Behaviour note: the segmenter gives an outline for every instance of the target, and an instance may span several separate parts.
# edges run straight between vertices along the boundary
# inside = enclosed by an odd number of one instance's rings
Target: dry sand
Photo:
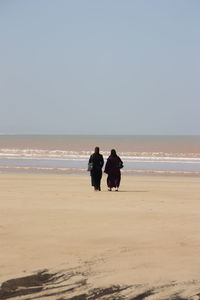
[[[7,299],[12,296],[16,299],[144,299],[192,299],[200,299],[200,178],[195,177],[147,176],[122,176],[122,182],[119,192],[108,192],[106,186],[106,176],[102,176],[102,192],[94,192],[90,184],[90,177],[85,175],[22,174],[0,174],[0,282],[2,286],[0,290],[0,299]],[[6,280],[22,277],[21,282]]]

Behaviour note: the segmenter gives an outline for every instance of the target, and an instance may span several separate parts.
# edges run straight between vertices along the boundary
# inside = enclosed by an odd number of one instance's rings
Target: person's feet
[[[112,191],[111,187],[110,189],[109,187],[108,191]]]
[[[94,191],[101,191],[101,188],[99,187],[94,187]]]

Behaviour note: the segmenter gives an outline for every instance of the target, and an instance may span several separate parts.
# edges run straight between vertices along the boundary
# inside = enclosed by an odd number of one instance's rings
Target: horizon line
[[[10,135],[21,136],[26,136],[28,135],[37,136],[35,135],[42,136],[46,135],[51,136],[200,136],[200,134],[185,134],[179,133],[173,134],[175,133],[169,134],[171,133],[156,134],[150,133],[152,134],[142,133],[144,134],[126,133],[122,133],[118,134],[114,133],[105,134],[101,133],[100,134],[90,133],[0,133],[0,136]]]

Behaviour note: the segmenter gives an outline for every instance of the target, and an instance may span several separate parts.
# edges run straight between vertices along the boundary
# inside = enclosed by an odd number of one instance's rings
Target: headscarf
[[[116,151],[117,150],[113,149],[111,151],[111,155],[112,157],[116,157],[117,156]]]
[[[95,147],[94,151],[95,149],[95,154],[99,154],[100,149],[98,148],[100,147]]]

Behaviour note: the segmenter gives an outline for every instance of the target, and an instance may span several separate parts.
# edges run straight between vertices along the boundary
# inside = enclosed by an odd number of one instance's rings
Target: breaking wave
[[[58,159],[77,160],[75,159],[82,160],[88,160],[89,156],[91,155],[91,151],[73,151],[57,150],[35,149],[0,149],[0,158],[14,158],[43,159]],[[191,161],[200,162],[200,153],[179,153],[181,152],[176,153],[170,152],[172,153],[158,152],[119,152],[119,155],[127,161],[132,160],[161,160],[165,161],[166,160],[176,160],[181,161],[181,160],[185,161],[189,160]],[[108,151],[102,151],[101,153],[106,157],[108,157],[110,152]]]

